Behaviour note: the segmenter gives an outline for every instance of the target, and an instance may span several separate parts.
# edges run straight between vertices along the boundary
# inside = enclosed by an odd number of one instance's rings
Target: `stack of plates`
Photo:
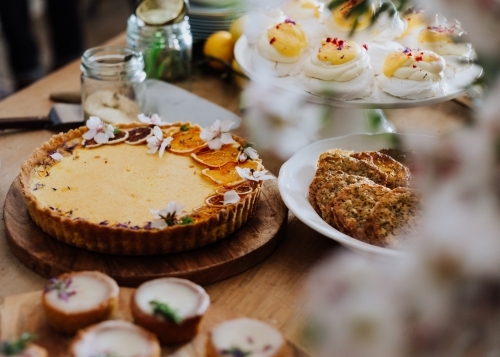
[[[220,30],[228,30],[233,20],[241,16],[246,12],[242,1],[228,0],[191,0],[189,15],[192,35],[195,42],[204,40],[213,33]]]

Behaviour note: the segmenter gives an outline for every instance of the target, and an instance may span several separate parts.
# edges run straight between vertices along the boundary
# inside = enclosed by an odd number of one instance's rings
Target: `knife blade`
[[[63,131],[83,125],[83,115],[81,105],[74,104],[56,103],[51,109],[47,116],[16,117],[12,118],[0,118],[0,129],[40,129],[59,130]]]

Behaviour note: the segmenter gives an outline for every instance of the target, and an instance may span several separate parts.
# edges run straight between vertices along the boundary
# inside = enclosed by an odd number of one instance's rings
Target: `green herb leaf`
[[[194,221],[192,217],[182,217],[181,221],[181,225],[192,224],[194,223]]]
[[[19,339],[12,342],[6,341],[0,344],[0,353],[5,354],[3,355],[10,356],[15,355],[20,353],[27,347],[27,343],[37,338],[36,334],[23,333]]]
[[[148,303],[153,307],[153,314],[156,316],[160,316],[164,318],[166,320],[170,322],[174,323],[178,325],[182,323],[183,321],[182,317],[174,310],[170,308],[167,304],[154,300],[153,300]]]
[[[115,128],[113,132],[114,135],[115,133],[115,135],[120,133],[122,131],[120,129],[116,128]]]
[[[189,125],[185,124],[186,125],[182,125],[180,129],[182,131],[188,131],[189,129]]]

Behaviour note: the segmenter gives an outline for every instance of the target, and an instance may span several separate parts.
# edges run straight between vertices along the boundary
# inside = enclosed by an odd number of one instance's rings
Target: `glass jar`
[[[103,46],[89,49],[85,51],[81,59],[81,77],[82,107],[85,120],[90,116],[99,116],[103,121],[114,124],[133,121],[137,121],[137,115],[141,113],[141,108],[144,101],[146,75],[144,71],[144,61],[141,53],[126,47]]]
[[[168,81],[174,81],[186,79],[190,76],[191,72],[192,44],[193,41],[188,16],[185,16],[180,22],[165,26],[155,26],[147,25],[141,20],[132,14],[127,21],[127,43],[129,47],[143,53],[145,64],[145,71],[148,78],[153,78]]]

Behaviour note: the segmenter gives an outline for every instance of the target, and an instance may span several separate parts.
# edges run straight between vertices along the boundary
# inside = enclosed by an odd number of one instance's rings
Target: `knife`
[[[44,129],[64,131],[83,125],[83,115],[81,105],[74,104],[56,103],[51,109],[47,116],[18,117],[12,118],[0,118],[0,129]]]

